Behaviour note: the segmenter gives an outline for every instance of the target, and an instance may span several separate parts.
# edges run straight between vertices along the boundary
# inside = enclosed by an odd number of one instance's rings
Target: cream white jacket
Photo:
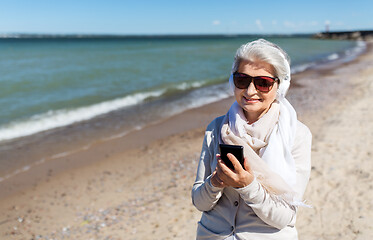
[[[211,183],[210,178],[216,167],[217,163],[215,155],[219,153],[220,133],[222,123],[224,116],[221,116],[210,123],[206,130],[195,182],[192,191],[192,200],[195,207],[199,210],[203,212],[201,219],[198,223],[197,234],[197,239],[209,239],[213,240],[224,239],[233,234],[238,239],[279,239],[294,240],[298,239],[295,225],[297,209],[283,202],[275,201],[256,180],[247,186],[239,189],[230,187],[222,188],[214,187]],[[305,125],[298,121],[297,131],[292,152],[296,165],[297,183],[295,190],[297,195],[297,199],[302,199],[305,190],[309,179],[311,166],[311,144],[312,136],[310,131]]]

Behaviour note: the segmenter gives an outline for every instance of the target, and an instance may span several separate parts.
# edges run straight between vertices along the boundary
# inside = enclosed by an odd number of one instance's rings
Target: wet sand
[[[30,157],[43,160],[29,170],[4,180],[0,185],[0,239],[194,239],[200,213],[192,206],[190,192],[193,184],[205,127],[215,117],[225,113],[234,99],[230,98],[222,101],[189,111],[120,138],[107,141],[93,139],[56,144],[49,148],[35,144],[20,147],[20,151],[30,151]],[[373,235],[371,223],[373,219],[373,177],[372,173],[373,119],[372,91],[373,87],[373,56],[372,43],[369,43],[368,51],[352,62],[336,66],[329,65],[321,69],[315,69],[293,76],[293,85],[287,97],[297,110],[299,119],[312,129],[313,137],[311,178],[305,197],[313,209],[300,209],[297,224],[300,239],[370,239]],[[68,151],[76,151],[67,156],[54,154]]]

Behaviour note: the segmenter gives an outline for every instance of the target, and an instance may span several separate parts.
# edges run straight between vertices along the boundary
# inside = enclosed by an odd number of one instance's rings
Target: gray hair
[[[279,93],[284,97],[290,85],[290,59],[288,55],[285,51],[275,44],[268,41],[264,39],[258,39],[258,40],[250,42],[241,46],[237,51],[234,60],[231,74],[238,70],[239,65],[242,60],[247,60],[253,62],[261,61],[269,64],[273,67],[274,73],[273,71],[274,76],[280,78]]]

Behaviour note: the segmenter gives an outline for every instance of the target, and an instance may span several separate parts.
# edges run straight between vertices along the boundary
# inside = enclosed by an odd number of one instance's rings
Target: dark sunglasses
[[[233,75],[234,84],[237,88],[242,89],[247,89],[252,81],[254,85],[257,90],[261,92],[269,92],[272,88],[275,82],[280,80],[277,78],[275,78],[267,76],[259,76],[253,77],[249,75],[243,73],[235,72]]]

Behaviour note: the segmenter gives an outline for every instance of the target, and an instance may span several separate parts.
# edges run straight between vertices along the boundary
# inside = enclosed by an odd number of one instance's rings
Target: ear
[[[282,80],[279,85],[277,90],[277,94],[276,99],[283,98],[285,97],[288,90],[290,86],[290,77],[288,76],[286,76],[285,79]]]

